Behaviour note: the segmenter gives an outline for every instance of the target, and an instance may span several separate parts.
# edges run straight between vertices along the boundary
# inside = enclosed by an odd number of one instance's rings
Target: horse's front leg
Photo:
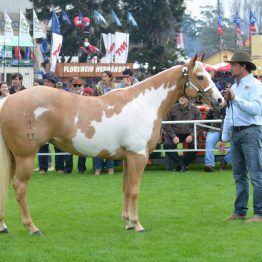
[[[145,156],[132,153],[133,154],[130,153],[127,158],[127,166],[126,164],[127,170],[127,179],[126,190],[128,198],[127,205],[129,202],[129,224],[132,225],[135,230],[140,232],[144,231],[144,227],[140,224],[138,214],[138,196],[140,188],[141,177],[142,175],[147,162],[147,158]]]
[[[32,174],[32,171],[34,156],[29,157],[25,158],[19,157],[15,157],[16,163],[16,167],[13,186],[16,194],[16,198],[21,212],[22,222],[29,231],[30,233],[35,234],[40,234],[40,232],[38,228],[33,224],[29,211],[26,200],[26,194],[28,187],[28,183],[30,178]]]
[[[130,221],[130,195],[128,189],[128,183],[127,166],[127,162],[125,159],[123,162],[123,187],[124,199],[123,204],[122,217],[126,224],[125,228],[128,230],[133,229],[134,227],[134,226]]]

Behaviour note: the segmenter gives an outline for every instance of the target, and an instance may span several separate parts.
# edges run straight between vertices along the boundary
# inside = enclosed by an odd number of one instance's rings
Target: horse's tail
[[[1,126],[0,128],[0,210],[4,211],[4,209],[7,197],[8,189],[10,181],[11,165],[11,153],[7,146],[2,133]]]

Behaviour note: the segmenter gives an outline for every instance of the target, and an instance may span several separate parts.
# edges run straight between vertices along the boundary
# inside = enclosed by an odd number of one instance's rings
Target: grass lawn
[[[84,175],[59,175],[54,172],[50,172],[46,175],[40,175],[35,171],[29,185],[28,201],[33,221],[40,229],[42,233],[41,237],[29,235],[20,222],[20,215],[13,191],[10,187],[5,220],[10,232],[9,235],[0,235],[0,261],[17,261],[21,262],[54,261],[151,261],[216,261],[231,262],[262,261],[261,237],[262,223],[254,224],[246,224],[240,221],[230,222],[223,222],[223,219],[232,213],[234,198],[234,184],[230,169],[222,172],[208,173],[202,172],[202,165],[194,164],[187,173],[178,173],[169,171],[152,169],[146,170],[142,180],[139,207],[140,220],[145,229],[145,233],[137,233],[133,231],[126,231],[121,220],[122,198],[122,177],[120,169],[114,176],[103,175],[96,177],[91,174],[91,169]],[[252,215],[252,205],[248,216]]]

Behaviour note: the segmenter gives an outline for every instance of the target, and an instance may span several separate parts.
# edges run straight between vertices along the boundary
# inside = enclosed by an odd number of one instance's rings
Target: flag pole
[[[19,62],[20,58],[19,60],[20,56],[19,58],[20,50],[20,33],[21,19],[21,10],[19,7],[19,24],[18,33],[19,31],[18,36],[18,49],[17,49],[19,53],[18,54],[18,72],[20,72],[20,60]]]
[[[217,33],[219,34],[219,63],[221,63],[221,42],[222,40],[221,33]],[[217,22],[220,16],[220,0],[217,0],[217,13],[218,11],[217,18]]]

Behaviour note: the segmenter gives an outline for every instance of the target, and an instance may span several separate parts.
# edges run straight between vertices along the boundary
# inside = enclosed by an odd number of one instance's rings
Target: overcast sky
[[[216,7],[217,5],[217,0],[185,0],[185,1],[187,8],[187,13],[189,13],[193,15],[194,16],[199,16],[201,9],[200,7],[203,6],[210,5]],[[231,0],[223,0],[221,1],[220,1],[223,7],[224,13],[225,16],[229,18],[230,16],[230,12],[228,11],[229,9]]]
[[[8,12],[19,12],[19,8],[20,9],[23,11],[25,11],[26,8],[32,8],[32,3],[27,0],[0,0],[0,3],[1,11],[6,10]]]

